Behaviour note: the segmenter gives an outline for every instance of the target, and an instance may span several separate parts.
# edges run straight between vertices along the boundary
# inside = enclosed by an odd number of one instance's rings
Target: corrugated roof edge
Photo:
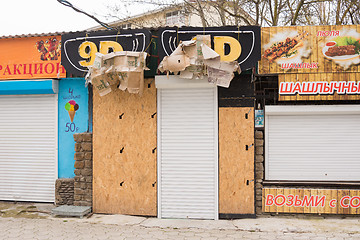
[[[75,33],[80,33],[85,32],[89,33],[103,31],[107,31],[106,29],[104,30],[88,30],[76,31],[72,31],[64,32],[66,31],[60,32],[42,33],[26,34],[16,35],[0,36],[0,39],[20,38],[37,37],[53,36],[60,35],[60,36],[64,34]]]
[[[53,36],[65,34],[70,33],[72,32],[53,32],[51,33],[41,33],[29,34],[13,35],[4,36],[0,36],[0,39],[19,38],[23,38],[36,37]]]

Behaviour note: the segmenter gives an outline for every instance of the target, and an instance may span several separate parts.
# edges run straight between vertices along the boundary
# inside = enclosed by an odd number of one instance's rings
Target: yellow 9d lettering
[[[110,49],[112,49],[112,53],[113,52],[123,51],[123,50],[122,46],[118,43],[114,41],[101,41],[100,44],[100,53],[104,54],[108,54]]]
[[[79,47],[78,51],[80,56],[86,60],[79,61],[79,64],[84,67],[92,66],[95,59],[95,55],[97,51],[97,47],[95,43],[88,41],[84,41]]]
[[[242,49],[240,44],[237,39],[227,36],[215,36],[214,39],[214,51],[218,53],[220,56],[221,61],[234,61],[238,59],[241,53]],[[225,54],[225,45],[228,44],[230,48],[230,52],[226,55]]]

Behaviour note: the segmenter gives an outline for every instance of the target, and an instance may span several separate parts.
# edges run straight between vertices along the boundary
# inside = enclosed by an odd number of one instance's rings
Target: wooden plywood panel
[[[350,198],[343,198],[346,200],[342,201],[340,200],[344,197],[345,197],[349,196],[350,192],[350,190],[338,190],[338,200],[340,204],[341,205],[337,204],[341,207],[338,208],[338,213],[341,214],[350,214]],[[341,204],[343,201],[343,205]]]
[[[304,213],[304,209],[305,205],[301,204],[299,206],[299,202],[297,202],[295,203],[296,213]],[[304,189],[296,189],[296,197],[297,195],[299,199],[304,199]]]
[[[284,196],[288,196],[288,195],[292,194],[291,191],[292,189],[285,188],[284,190],[283,188],[283,192]],[[285,209],[285,206],[282,210],[282,212],[289,212],[290,210],[287,206]]]
[[[277,213],[282,212],[284,212],[284,207],[286,203],[285,201],[284,203],[285,204],[282,204],[276,205],[276,211]],[[284,189],[280,188],[276,189],[276,196],[284,196]],[[284,201],[286,200],[284,199],[286,198],[279,197],[277,200],[278,203],[282,203]]]
[[[312,196],[314,200],[315,197],[315,200],[317,195],[318,197],[318,189],[311,189],[310,192],[311,196],[310,194],[310,200]],[[318,213],[318,208],[314,206],[316,205],[314,204],[311,204],[307,206],[310,206],[311,210],[310,212],[312,213],[316,213],[314,214]]]
[[[271,194],[271,189],[267,188],[263,188],[262,191],[262,208],[263,212],[271,212],[271,205],[267,205],[266,202],[266,196],[267,198],[268,194]]]
[[[307,205],[304,205],[304,213],[311,213],[311,206]],[[311,196],[311,190],[309,189],[304,189],[304,196]]]
[[[150,215],[155,216],[157,207],[156,202],[156,150],[152,151],[156,146],[156,115],[152,115],[156,112],[156,89],[153,80],[150,88],[146,88],[152,79],[145,79],[146,87],[142,96],[135,94],[130,94],[114,88],[112,92],[102,97],[98,95],[97,91],[94,91],[93,103],[93,210],[97,213],[113,213],[137,215]]]
[[[325,197],[325,204],[324,208],[323,213],[327,213],[327,214],[331,213],[332,207],[331,209],[330,203],[332,199],[332,193],[335,191],[323,191],[318,193],[320,194],[318,195],[324,195]]]
[[[263,212],[294,213],[330,214],[336,214],[351,215],[360,214],[360,201],[359,190],[337,189],[315,189],[293,188],[263,188]]]
[[[254,214],[254,168],[254,108],[245,107],[243,108],[220,108],[219,111],[219,213],[230,214]],[[248,144],[248,150],[245,149]],[[249,179],[249,185],[246,184]]]
[[[358,191],[356,190],[349,190],[349,195],[352,196],[359,196],[358,193]],[[349,214],[357,214],[357,208],[351,207],[349,209]],[[352,203],[353,205],[357,205],[360,201],[360,197],[358,200],[353,200]]]

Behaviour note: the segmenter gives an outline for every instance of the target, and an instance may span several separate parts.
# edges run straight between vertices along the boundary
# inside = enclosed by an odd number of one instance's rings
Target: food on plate
[[[340,36],[335,38],[331,41],[325,44],[325,56],[333,57],[360,54],[360,40],[358,40],[353,37],[340,37]]]
[[[302,41],[307,35],[308,37],[308,33],[304,32],[303,33],[296,36],[292,38],[288,37],[285,41],[279,42],[274,43],[270,48],[265,50],[264,55],[265,59],[266,57],[270,62],[273,61],[278,58],[283,57],[289,57],[297,53],[297,48],[298,48],[304,45]]]
[[[349,45],[345,46],[338,46],[330,47],[325,53],[326,55],[331,57],[338,56],[348,55],[352,55],[356,54],[355,47],[354,45]]]

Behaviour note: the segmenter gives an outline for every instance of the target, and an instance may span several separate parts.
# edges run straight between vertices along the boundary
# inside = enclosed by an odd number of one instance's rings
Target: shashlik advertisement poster
[[[360,26],[354,25],[349,26],[327,26],[285,27],[278,27],[262,28],[262,56],[259,71],[260,74],[292,73],[341,72],[358,72],[360,63]]]

